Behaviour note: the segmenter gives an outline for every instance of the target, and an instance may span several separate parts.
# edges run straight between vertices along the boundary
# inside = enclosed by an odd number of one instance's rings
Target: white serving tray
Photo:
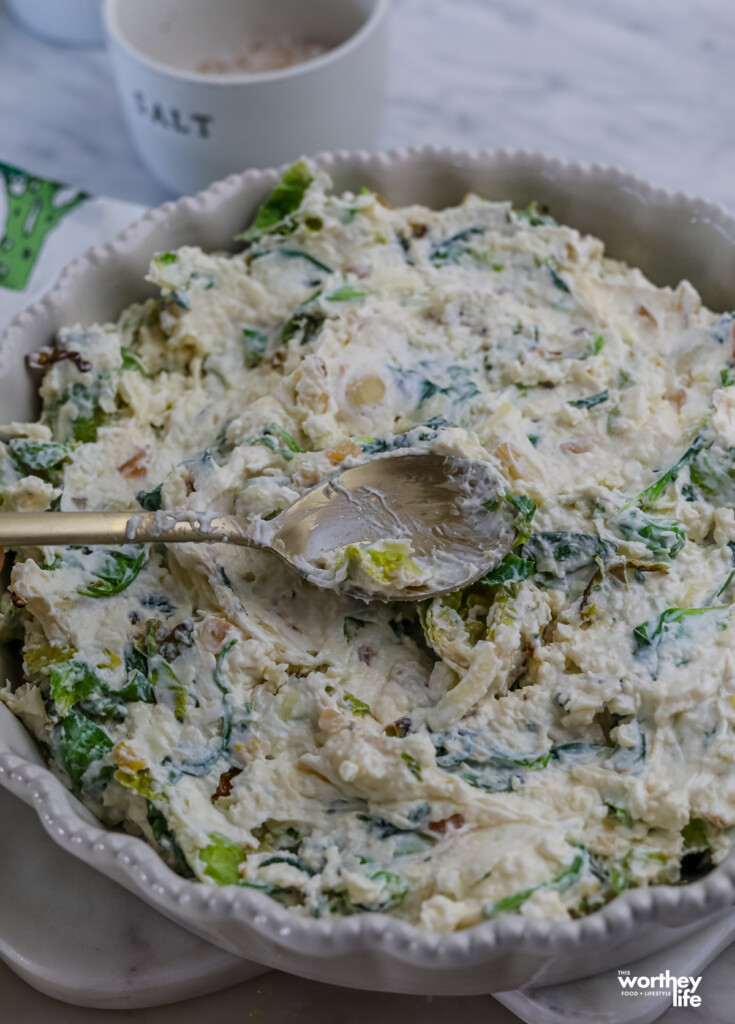
[[[47,835],[33,810],[0,788],[0,865],[3,871],[0,892],[0,958],[27,983],[49,996],[77,1005],[111,1010],[150,1007],[212,993],[261,976],[265,969],[219,949],[170,922],[126,890],[59,848]],[[499,994],[498,1001],[529,1024],[588,1024],[593,1019],[604,1024],[649,1024],[667,1009],[668,1000],[656,998],[622,999],[614,970],[599,976],[549,988]],[[697,975],[735,938],[735,913],[676,947],[636,964],[638,975],[664,970]],[[347,1014],[367,997],[387,1024],[403,1022],[408,1003],[425,1017],[427,998],[362,993],[319,986],[332,1008],[342,1004]],[[504,1024],[509,1016],[490,996],[465,999],[465,1024]],[[284,1009],[313,999],[314,983],[275,973],[265,987],[288,988],[277,999]],[[434,1019],[450,1018],[455,1000],[432,1000]],[[237,989],[248,1002],[259,1003],[263,981]],[[189,1024],[188,1007],[181,1006],[180,1024]],[[191,1007],[192,1019],[201,1010]],[[6,1002],[0,990],[0,1008]]]

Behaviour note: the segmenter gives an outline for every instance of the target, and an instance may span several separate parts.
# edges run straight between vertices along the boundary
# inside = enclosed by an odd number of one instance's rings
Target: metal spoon
[[[419,600],[456,590],[479,579],[508,553],[516,536],[509,503],[499,500],[506,491],[502,482],[486,464],[433,453],[395,453],[348,469],[315,486],[271,521],[238,519],[227,515],[207,515],[189,512],[76,512],[0,513],[0,547],[15,549],[27,546],[62,545],[120,545],[134,543],[227,542],[271,551],[313,584],[374,600]],[[348,578],[338,580],[320,564],[329,553],[349,545],[368,545],[386,539],[409,539],[412,549],[411,558],[429,570],[420,582],[388,582],[375,589]]]

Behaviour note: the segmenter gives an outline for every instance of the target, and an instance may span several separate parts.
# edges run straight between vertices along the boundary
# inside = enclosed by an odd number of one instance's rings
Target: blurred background
[[[508,146],[542,150],[564,157],[617,164],[670,188],[693,192],[735,206],[735,181],[731,162],[735,141],[735,120],[731,115],[732,56],[735,51],[735,5],[727,0],[438,0],[394,0],[390,19],[387,92],[379,141],[380,149],[423,142],[465,147]],[[43,42],[20,29],[5,9],[0,9],[0,159],[36,173],[78,185],[93,193],[154,205],[172,195],[145,170],[131,143],[105,49],[65,49]]]

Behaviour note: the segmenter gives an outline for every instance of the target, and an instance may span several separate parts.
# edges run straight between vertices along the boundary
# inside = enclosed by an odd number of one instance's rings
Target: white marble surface
[[[571,158],[619,164],[668,187],[693,192],[735,206],[735,119],[731,99],[735,78],[735,4],[727,0],[421,0],[394,0],[388,99],[381,142],[382,147],[428,142],[468,146],[511,146],[545,150]],[[166,194],[147,174],[129,144],[104,52],[59,50],[23,35],[0,10],[0,148],[2,159],[81,185],[93,192],[149,203],[159,203]]]
[[[382,147],[427,142],[465,146],[512,146],[540,149],[571,158],[618,164],[668,187],[698,193],[735,207],[735,119],[731,99],[735,75],[735,3],[725,0],[394,0],[391,65]],[[140,164],[129,143],[104,52],[56,50],[21,33],[0,8],[0,159],[105,195],[153,204],[168,198]],[[129,1011],[78,1010],[37,994],[0,964],[0,1024],[105,1024],[123,1020],[141,1024],[191,1024],[204,1018],[211,1024],[251,1020],[279,1024],[318,1020],[324,1024],[359,1024],[376,1019],[421,1019],[424,1024],[443,1024],[460,1016],[468,1024],[510,1024],[515,1018],[492,999],[434,1000],[352,994],[275,974],[168,1009]],[[718,958],[702,981],[703,1011],[669,1011],[662,1019],[668,1024],[698,1020],[714,1024],[731,1021],[735,947]]]

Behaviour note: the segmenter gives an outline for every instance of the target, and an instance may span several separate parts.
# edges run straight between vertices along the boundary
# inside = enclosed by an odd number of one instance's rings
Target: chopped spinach
[[[399,388],[406,398],[415,408],[420,409],[423,404],[436,395],[443,395],[455,406],[461,405],[480,393],[468,367],[457,365],[441,366],[433,365],[427,360],[422,360],[414,367],[402,368],[390,367]]]
[[[735,449],[724,449],[718,444],[713,444],[706,448],[702,447],[693,454],[689,463],[690,483],[697,492],[713,504],[728,507],[735,504]]]
[[[568,401],[570,405],[577,408],[590,409],[604,403],[609,400],[609,392],[607,388],[602,392],[575,400]]]
[[[301,259],[309,263],[324,274],[329,275],[334,273],[333,269],[322,261],[307,252],[300,250],[283,248],[269,251],[257,255],[269,255],[275,252],[288,259]]]
[[[546,767],[551,757],[551,750],[538,753],[523,753],[502,751],[494,747],[489,737],[481,731],[462,727],[456,727],[449,731],[432,735],[436,751],[436,763],[438,767],[457,775],[471,786],[493,792],[511,791],[515,779],[523,782],[526,771],[535,771]]]
[[[638,495],[636,500],[646,508],[654,505],[668,485],[675,480],[683,467],[687,465],[704,446],[704,438],[700,432],[689,447],[675,464],[659,476],[656,481]]]
[[[676,521],[650,515],[633,506],[622,510],[610,519],[611,524],[615,525],[625,539],[642,543],[657,558],[674,559],[686,543],[686,535],[682,526]]]
[[[525,220],[531,227],[544,226],[556,226],[557,223],[555,219],[546,213],[540,212],[537,200],[532,200],[525,209],[513,209],[513,216],[518,220]]]
[[[169,828],[167,820],[163,813],[151,800],[147,800],[147,820],[152,832],[154,839],[162,849],[177,859],[179,870],[188,877],[192,874],[182,850],[176,841],[173,831]]]
[[[374,439],[358,438],[364,454],[374,455],[412,447],[420,442],[433,440],[440,430],[451,425],[443,417],[437,416],[406,432],[390,438]]]
[[[198,757],[189,757],[185,760],[172,761],[176,769],[183,774],[197,777],[207,775],[223,755],[229,745],[232,731],[233,711],[228,687],[225,682],[222,670],[222,664],[227,654],[235,645],[237,641],[233,639],[224,646],[216,658],[213,680],[223,696],[222,705],[222,723],[219,741],[214,750],[208,750]]]
[[[346,283],[335,291],[326,297],[327,301],[334,302],[358,301],[366,297],[366,292]]]
[[[531,534],[531,524],[537,508],[536,503],[528,496],[524,494],[513,494],[507,491],[504,498],[511,504],[515,511],[514,524],[517,534],[514,547],[523,544],[528,540]]]
[[[261,429],[259,435],[246,443],[253,445],[262,445],[277,453],[288,462],[292,459],[294,454],[303,452],[302,448],[295,440],[280,424],[273,423]]]
[[[257,366],[261,363],[265,353],[268,342],[268,336],[261,331],[251,328],[243,328],[242,333],[245,340],[244,347],[244,356],[246,368],[251,369]]]
[[[60,715],[64,716],[70,711],[72,707],[88,698],[96,692],[101,693],[107,689],[105,682],[87,662],[75,659],[51,665],[49,669],[50,685],[50,694]]]
[[[482,578],[479,582],[489,585],[508,585],[520,582],[532,575],[535,570],[536,566],[534,561],[522,558],[510,551],[499,564]]]
[[[293,338],[300,334],[300,346],[308,345],[318,334],[327,318],[327,314],[318,308],[312,309],[308,308],[312,301],[318,297],[319,292],[304,303],[302,303],[285,323],[281,332],[281,343],[285,345]]]
[[[237,237],[238,240],[250,243],[265,234],[287,234],[293,231],[296,225],[293,216],[299,209],[309,187],[313,181],[313,175],[307,163],[301,160],[291,166],[283,175],[280,181],[266,201],[261,205],[250,228]]]
[[[474,237],[485,233],[486,227],[477,225],[463,229],[446,239],[431,246],[429,253],[429,260],[435,266],[439,267],[451,264],[457,264],[462,256],[468,253]]]
[[[159,484],[156,488],[148,492],[142,490],[137,493],[136,499],[143,509],[153,512],[161,510],[162,506],[162,488],[163,484]]]
[[[535,562],[537,570],[565,575],[599,562],[606,563],[618,552],[618,545],[614,542],[597,536],[571,532],[551,531],[532,534],[523,546],[522,554],[524,558]]]
[[[716,323],[710,326],[709,333],[714,340],[719,344],[728,344],[732,345],[735,340],[735,313],[727,312],[720,316]]]
[[[25,474],[33,474],[45,480],[52,482],[58,477],[58,473],[51,473],[58,470],[71,456],[74,449],[72,444],[51,442],[47,443],[35,441],[27,438],[13,438],[8,443],[8,447],[20,470]]]
[[[567,281],[559,274],[558,265],[554,259],[550,257],[545,264],[550,274],[553,285],[558,289],[564,293],[571,294],[571,288]]]
[[[422,781],[422,767],[419,761],[410,754],[406,752],[402,752],[400,756],[405,763],[409,771],[420,781]]]
[[[131,350],[125,346],[121,346],[122,371],[133,370],[144,373],[145,369],[139,357]]]
[[[662,642],[668,638],[679,639],[686,635],[686,629],[689,619],[711,613],[727,612],[727,607],[710,606],[699,608],[667,608],[657,619],[644,622],[633,629],[633,637],[635,645],[635,656],[642,656],[650,653],[656,654]]]
[[[82,714],[73,709],[51,729],[50,744],[55,755],[63,766],[75,788],[93,794],[97,793],[106,783],[114,772],[114,767],[103,763],[106,756],[113,747],[113,742],[105,731]]]
[[[559,892],[563,892],[576,882],[581,876],[583,868],[588,866],[589,860],[585,850],[576,855],[570,865],[552,879],[495,901],[482,909],[485,917],[493,917],[501,913],[518,910],[535,892],[542,890],[553,890]]]
[[[106,550],[103,564],[96,572],[98,578],[87,586],[78,588],[78,593],[95,598],[107,597],[119,594],[132,584],[139,574],[146,559],[146,553],[143,547],[136,545],[128,545],[116,550],[110,549]]]

